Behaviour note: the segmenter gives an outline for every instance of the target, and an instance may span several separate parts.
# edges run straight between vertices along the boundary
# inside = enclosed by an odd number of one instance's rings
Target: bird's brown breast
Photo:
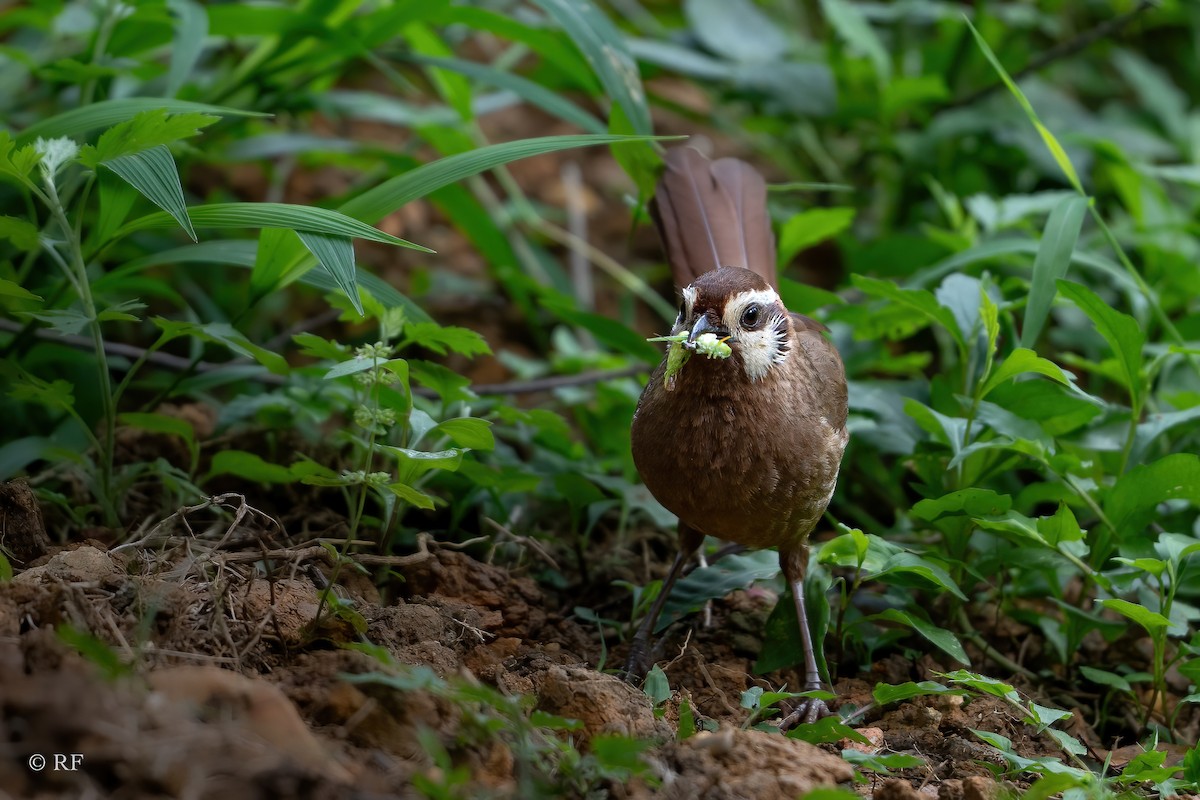
[[[685,523],[706,534],[753,547],[801,544],[829,503],[846,443],[846,386],[841,363],[835,349],[818,330],[794,327],[789,357],[760,380],[752,382],[744,375],[737,355],[723,362],[693,357],[678,374],[674,391],[665,390],[662,379],[664,366],[660,364],[641,397],[632,428],[633,456],[645,483],[657,499]]]

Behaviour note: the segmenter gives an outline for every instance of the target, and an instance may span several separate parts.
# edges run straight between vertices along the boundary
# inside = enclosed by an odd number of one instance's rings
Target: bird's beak
[[[730,332],[722,327],[712,325],[709,320],[707,314],[701,314],[694,324],[684,345],[689,350],[695,351],[697,338],[703,334],[708,333],[713,333],[720,339],[724,340],[730,337]]]

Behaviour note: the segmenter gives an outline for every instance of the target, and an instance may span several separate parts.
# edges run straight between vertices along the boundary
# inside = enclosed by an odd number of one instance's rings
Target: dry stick
[[[1156,0],[1142,0],[1135,8],[1125,13],[1106,20],[1068,40],[1052,47],[1030,62],[1023,68],[1011,74],[1012,81],[1016,82],[1045,68],[1055,62],[1071,56],[1085,49],[1096,42],[1119,32],[1146,10],[1156,5]],[[1001,89],[1007,85],[1002,81],[997,81],[970,94],[942,105],[938,110],[943,111],[968,106]]]

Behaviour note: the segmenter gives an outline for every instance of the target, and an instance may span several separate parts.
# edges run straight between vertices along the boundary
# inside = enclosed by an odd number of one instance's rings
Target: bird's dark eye
[[[741,326],[746,329],[753,329],[758,325],[760,318],[760,308],[758,304],[752,304],[744,310],[741,319]]]

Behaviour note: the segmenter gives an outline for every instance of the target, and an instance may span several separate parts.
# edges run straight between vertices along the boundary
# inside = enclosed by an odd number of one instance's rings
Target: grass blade
[[[17,144],[29,144],[39,137],[48,138],[63,136],[74,137],[99,128],[107,128],[130,119],[142,112],[160,110],[172,113],[197,112],[228,116],[244,116],[265,117],[271,115],[228,107],[164,98],[137,97],[113,100],[100,101],[53,116],[29,126],[16,137]]]
[[[1020,346],[1029,349],[1033,349],[1046,319],[1057,289],[1057,281],[1066,275],[1089,201],[1083,196],[1076,195],[1064,198],[1052,209],[1047,221],[1034,263]]]
[[[102,163],[153,203],[161,208],[183,227],[193,241],[197,241],[197,237],[189,217],[176,165],[169,149],[164,145],[158,145],[149,149],[111,159]]]

